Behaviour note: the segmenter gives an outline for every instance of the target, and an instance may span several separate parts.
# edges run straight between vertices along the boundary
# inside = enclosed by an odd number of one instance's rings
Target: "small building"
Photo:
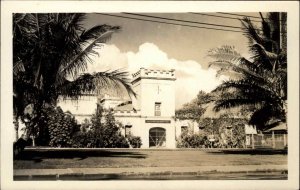
[[[280,124],[272,128],[262,131],[257,131],[255,126],[253,126],[247,125],[245,129],[246,137],[246,147],[249,148],[256,148],[256,149],[260,148],[264,148],[283,149],[287,147],[287,127],[286,123],[278,123]]]
[[[265,144],[266,144],[272,147],[273,148],[279,149],[286,148],[287,146],[288,139],[287,138],[287,124],[282,122],[281,122],[276,126],[267,130],[263,131],[264,140]]]
[[[255,144],[254,136],[257,136],[257,130],[255,126],[251,125],[245,125],[245,131],[246,139],[246,143],[245,141],[246,148],[254,148]]]

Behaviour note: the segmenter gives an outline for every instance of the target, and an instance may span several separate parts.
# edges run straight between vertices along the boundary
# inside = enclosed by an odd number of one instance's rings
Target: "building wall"
[[[102,103],[104,104],[101,104],[104,109],[114,108],[123,102],[124,102],[124,100],[110,99],[106,100],[104,100],[106,101]]]
[[[199,125],[197,122],[190,120],[181,120],[177,119],[175,123],[176,132],[176,136],[177,138],[180,137],[180,136],[182,132],[182,127],[187,127],[187,130],[193,132],[193,133],[197,133],[200,132]]]
[[[140,81],[138,82],[137,82],[133,84],[132,83],[132,87],[135,93],[136,93],[136,97],[131,97],[132,101],[132,103],[133,107],[137,110],[141,110],[141,85]]]
[[[95,111],[96,107],[97,109],[97,105],[98,97],[94,95],[86,95],[79,97],[78,100],[66,99],[61,98],[63,97],[59,97],[58,103],[57,105],[61,107],[64,112],[69,111],[73,114],[78,122],[81,123],[85,120],[83,119],[90,119],[93,113],[94,115]]]
[[[155,111],[155,103],[161,103],[161,116],[170,117],[175,117],[175,81],[176,79],[174,70],[154,70],[142,68],[137,73],[133,74],[133,80],[132,82],[133,88],[138,95],[137,99],[133,100],[133,105],[137,110],[141,110],[141,116],[154,116]]]
[[[151,70],[142,68],[133,75],[132,88],[137,94],[136,98],[132,97],[132,105],[135,110],[126,110],[122,111],[118,110],[114,111],[115,118],[125,126],[131,126],[131,133],[132,135],[141,137],[142,143],[142,148],[149,148],[149,131],[153,128],[159,127],[165,129],[166,133],[166,141],[165,148],[176,148],[175,135],[175,123],[174,119],[175,113],[175,75],[173,70],[169,71],[165,71]],[[160,115],[155,116],[155,103],[161,103],[160,111]],[[125,135],[125,127],[122,130],[123,135]]]
[[[144,116],[154,116],[155,110],[155,103],[161,103],[161,116],[168,117],[174,117],[175,115],[175,90],[174,81],[167,80],[149,79],[143,79],[141,82],[142,87],[141,88],[141,106],[142,104],[141,111],[141,115]]]
[[[176,148],[175,131],[175,123],[174,119],[168,117],[164,117],[160,118],[161,120],[166,121],[170,121],[170,123],[147,123],[147,121],[160,121],[155,117],[142,117],[139,115],[129,115],[125,116],[125,114],[120,114],[116,113],[115,116],[116,120],[122,123],[124,127],[127,125],[133,126],[131,128],[131,133],[132,135],[141,137],[142,143],[141,149],[142,148],[149,148],[149,133],[150,129],[158,127],[162,128],[166,130],[166,146],[160,148]],[[125,128],[122,129],[122,134],[125,135]]]
[[[145,148],[149,148],[149,135],[150,129],[160,127],[158,128],[162,128],[166,130],[166,146],[160,148],[176,148],[175,130],[175,125],[174,120],[171,120],[171,123],[147,123],[145,126],[145,130],[143,130],[143,133],[142,133],[145,140],[145,144],[144,146]]]

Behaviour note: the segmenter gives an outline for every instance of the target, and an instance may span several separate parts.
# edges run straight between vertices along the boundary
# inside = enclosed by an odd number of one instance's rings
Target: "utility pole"
[[[282,28],[283,30],[282,21],[282,14],[283,13],[279,12],[279,32],[280,36],[279,43],[280,50],[282,50],[283,35],[283,33]]]
[[[280,37],[279,46],[281,50],[282,51],[286,51],[287,39],[287,16],[285,12],[280,12],[279,15],[279,25]]]
[[[252,149],[255,149],[255,145],[254,142],[255,144],[254,140],[255,142],[254,135],[252,132],[251,137],[253,138],[251,140],[252,144],[251,142],[252,146]]]

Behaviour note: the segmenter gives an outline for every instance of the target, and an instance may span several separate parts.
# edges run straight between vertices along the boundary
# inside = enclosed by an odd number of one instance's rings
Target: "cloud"
[[[226,77],[222,76],[218,78],[216,76],[216,70],[211,68],[207,69],[202,69],[201,64],[193,60],[180,61],[173,58],[169,58],[167,54],[160,49],[155,44],[146,42],[148,43],[141,44],[137,52],[122,52],[114,45],[105,45],[100,51],[100,57],[94,59],[94,64],[88,66],[88,72],[97,72],[107,70],[113,70],[122,68],[126,68],[130,73],[134,73],[142,67],[146,68],[159,69],[175,69],[177,78],[176,83],[176,108],[178,108],[183,104],[188,102],[192,99],[196,97],[197,93],[201,90],[209,92],[222,82]]]
[[[141,45],[140,45],[139,49],[137,53],[131,52],[126,53],[128,60],[129,70],[132,71],[137,71],[140,67],[158,69],[168,69],[173,68],[169,61],[167,54],[159,49],[157,46],[151,43],[145,43]]]
[[[109,70],[114,70],[122,68],[127,68],[128,66],[128,59],[126,55],[127,54],[122,53],[115,45],[107,45],[103,46],[100,50],[96,50],[99,52],[99,56],[95,57],[92,57],[93,61],[93,63],[92,64],[88,64],[88,67],[87,72],[91,73],[96,72],[104,71]]]

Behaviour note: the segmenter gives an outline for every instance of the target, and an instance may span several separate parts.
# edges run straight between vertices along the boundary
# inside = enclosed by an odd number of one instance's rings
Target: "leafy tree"
[[[74,143],[72,138],[74,134],[80,130],[74,117],[70,114],[65,114],[59,106],[51,111],[48,123],[48,127],[50,136],[50,140],[49,144],[50,146],[61,147],[71,147]]]
[[[107,148],[122,148],[129,147],[128,143],[124,136],[121,135],[121,131],[120,130],[121,124],[117,123],[114,118],[112,110],[104,110],[101,106],[97,106],[96,113],[92,116],[91,121],[92,125],[91,130],[87,132],[91,135],[87,137],[90,139],[90,146],[94,147]]]
[[[128,93],[134,94],[129,84],[128,73],[120,70],[101,72],[90,74],[86,73],[79,75],[86,70],[88,62],[92,62],[91,56],[97,55],[96,48],[102,47],[105,42],[110,39],[113,33],[120,30],[119,26],[97,25],[89,29],[85,29],[82,24],[85,19],[85,14],[73,13],[67,14],[47,13],[35,14],[31,13],[23,14],[17,13],[13,15],[13,69],[14,113],[15,127],[18,128],[18,120],[27,105],[33,104],[36,111],[36,117],[40,117],[40,111],[45,104],[51,104],[55,105],[59,95],[66,97],[76,98],[83,93],[87,93],[96,92],[105,87],[111,87],[114,89],[126,89]]]
[[[286,13],[269,13],[266,20],[262,18],[262,29],[258,29],[252,24],[250,19],[246,18],[242,20],[245,35],[248,39],[250,52],[252,56],[249,60],[243,57],[231,46],[224,46],[210,50],[208,55],[216,60],[210,65],[220,67],[219,73],[229,72],[233,72],[234,76],[229,80],[224,82],[213,91],[220,94],[215,103],[215,110],[225,109],[234,107],[243,106],[254,109],[253,113],[250,118],[249,123],[257,126],[259,129],[264,130],[274,126],[282,122],[286,122],[287,79],[287,68],[286,43],[282,43],[280,39],[285,39],[286,23]]]
[[[196,120],[204,113],[204,109],[199,106],[193,102],[185,104],[184,104],[182,108],[177,110],[176,109],[175,115],[177,119],[182,119],[180,120],[189,119]]]
[[[90,121],[89,121],[86,117],[81,125],[81,131],[84,133],[88,131],[91,125]]]
[[[182,108],[177,110],[176,110],[175,114],[176,118],[181,119],[191,119],[197,121],[198,121],[201,116],[205,111],[206,110],[204,105],[212,101],[213,100],[213,96],[210,94],[203,91],[199,91],[197,97],[190,102],[186,104],[184,104]]]
[[[214,96],[216,96],[212,93],[207,93],[201,90],[200,90],[198,94],[197,95],[196,101],[197,105],[201,106],[209,103],[213,101],[214,100]]]
[[[43,146],[66,147],[71,147],[73,143],[72,139],[75,134],[80,131],[79,125],[77,123],[74,116],[71,113],[65,112],[59,107],[56,107],[52,105],[48,105],[41,110],[41,116],[38,118],[36,118],[36,125],[32,125],[27,128],[27,135],[32,136],[38,146]]]

